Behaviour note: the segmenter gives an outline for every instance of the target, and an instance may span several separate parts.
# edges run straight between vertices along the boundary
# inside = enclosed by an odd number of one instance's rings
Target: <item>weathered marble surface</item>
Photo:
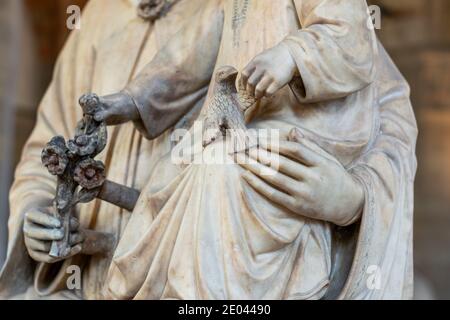
[[[249,127],[280,129],[285,140],[293,127],[298,127],[304,137],[315,143],[317,156],[326,157],[346,168],[365,189],[365,205],[359,221],[333,221],[322,216],[323,221],[292,215],[294,208],[281,207],[244,186],[237,166],[198,166],[178,167],[171,164],[169,133],[163,125],[176,126],[176,119],[161,123],[163,107],[177,95],[156,95],[160,87],[155,87],[153,100],[141,100],[141,121],[136,128],[155,140],[142,139],[132,122],[110,129],[111,140],[104,157],[110,179],[143,190],[140,202],[132,213],[98,202],[80,209],[81,224],[85,227],[116,234],[120,240],[114,255],[89,257],[84,264],[82,298],[95,298],[341,298],[345,299],[410,298],[412,293],[412,186],[416,165],[414,152],[417,129],[409,101],[408,86],[366,25],[365,6],[359,1],[350,1],[346,6],[325,0],[326,11],[317,9],[315,1],[282,1],[282,5],[268,1],[207,1],[180,1],[167,16],[150,25],[136,18],[135,5],[125,0],[106,5],[101,1],[91,1],[84,15],[84,31],[73,33],[56,68],[54,80],[40,108],[38,124],[26,147],[11,196],[13,205],[10,223],[11,236],[9,261],[0,278],[0,295],[7,296],[26,293],[31,283],[33,267],[23,244],[22,226],[23,214],[36,204],[48,206],[55,183],[44,174],[37,158],[44,141],[58,132],[70,137],[80,114],[75,105],[78,95],[89,90],[104,95],[121,91],[141,70],[145,70],[145,81],[171,80],[178,91],[194,86],[195,91],[206,93],[215,68],[230,64],[240,70],[256,55],[282,41],[288,45],[303,83],[282,88],[274,97],[264,100],[246,114]],[[76,256],[61,265],[39,264],[35,278],[35,291],[48,296],[64,289],[65,266],[81,263],[85,256]],[[367,267],[377,265],[383,277],[379,291],[367,286]],[[187,79],[169,76],[181,60],[181,71],[188,70],[188,86],[175,86]],[[181,38],[173,36],[180,28],[180,20],[188,21]],[[54,267],[60,267],[58,275],[49,281],[45,276]],[[189,102],[192,108],[204,105],[204,96],[199,94],[196,103]],[[186,110],[186,102],[171,105],[175,111]],[[15,279],[9,271],[22,270],[23,277]],[[159,63],[146,69],[153,56]],[[141,97],[138,90],[130,90],[135,99]],[[234,19],[237,5],[240,13],[239,20]],[[347,198],[336,198],[336,207]],[[300,248],[310,248],[312,252],[301,252]],[[147,106],[144,101],[159,102]]]

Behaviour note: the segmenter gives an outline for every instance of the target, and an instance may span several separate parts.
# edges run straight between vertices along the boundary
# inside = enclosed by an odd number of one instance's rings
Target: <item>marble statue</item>
[[[409,87],[378,40],[371,26],[366,1],[357,0],[141,0],[106,1],[90,0],[83,14],[83,28],[72,33],[58,60],[52,82],[38,110],[37,124],[25,147],[10,195],[11,204],[8,257],[0,276],[0,297],[9,299],[411,299],[413,290],[412,225],[417,127],[409,96]],[[55,136],[74,137],[77,123],[86,114],[77,104],[79,95],[95,91],[98,107],[92,115],[96,122],[107,124],[108,143],[97,157],[104,166],[104,176],[129,200],[126,205],[105,191],[97,200],[77,206],[74,217],[64,227],[52,206],[57,183],[40,161],[42,148]],[[235,131],[238,142],[225,156],[227,163],[177,163],[173,157],[175,149],[190,150],[195,154],[215,154],[231,141]],[[81,267],[81,287],[70,290],[67,286],[69,266]],[[66,239],[68,247],[61,256],[52,252],[52,242]],[[276,130],[279,139],[274,141],[258,135],[265,130]],[[198,134],[197,123],[202,124],[200,142],[186,138]],[[180,139],[173,139],[174,132],[186,132]],[[47,167],[58,163],[45,157]],[[278,164],[275,170],[271,165],[275,158]]]

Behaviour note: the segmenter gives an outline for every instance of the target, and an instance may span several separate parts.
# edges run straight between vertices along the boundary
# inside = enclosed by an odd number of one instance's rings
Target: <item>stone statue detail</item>
[[[83,119],[78,123],[74,138],[66,142],[62,136],[56,136],[46,145],[42,152],[41,158],[43,163],[47,168],[50,174],[57,176],[57,182],[56,195],[54,200],[55,214],[61,219],[64,230],[64,238],[58,241],[54,241],[51,248],[50,255],[56,257],[63,257],[68,255],[70,251],[69,240],[70,242],[70,228],[69,228],[71,213],[74,206],[79,203],[86,203],[92,201],[98,195],[99,191],[105,180],[105,168],[103,163],[93,159],[106,147],[107,137],[107,132],[105,123],[95,121],[92,116],[98,107],[98,98],[94,95],[86,95],[80,98],[79,102],[83,110]]]
[[[76,127],[74,138],[66,142],[62,136],[55,136],[43,149],[41,157],[42,162],[47,168],[50,174],[57,176],[57,185],[55,198],[53,203],[57,217],[61,219],[64,232],[63,239],[52,243],[50,255],[59,258],[67,256],[70,252],[70,218],[73,213],[73,208],[80,203],[87,203],[98,197],[129,210],[133,208],[139,195],[138,191],[106,181],[104,163],[94,158],[103,151],[107,143],[107,131],[105,122],[95,121],[94,116],[102,107],[98,96],[94,94],[85,94],[78,100],[83,112],[83,117]]]
[[[367,24],[369,18],[366,1],[302,0],[125,0],[121,1],[94,1],[84,10],[83,29],[73,33],[58,60],[53,81],[39,109],[36,126],[24,150],[10,194],[9,244],[7,261],[0,273],[0,299],[203,299],[207,300],[288,299],[411,299],[413,284],[413,182],[417,165],[415,154],[417,126],[409,99],[409,87]],[[81,267],[81,290],[67,288],[68,266]],[[368,266],[377,266],[383,276],[379,290],[370,288]],[[86,94],[79,100],[84,113],[71,109],[81,89],[109,95]],[[173,156],[194,152],[197,161],[179,164]],[[266,133],[276,131],[277,139],[266,138]],[[249,138],[253,133],[258,138],[256,147]],[[108,128],[111,138],[107,143],[106,126],[121,126]],[[58,181],[44,172],[43,163]],[[95,205],[76,205],[95,200]],[[137,10],[144,19],[136,19]]]
[[[59,258],[67,256],[70,251],[70,219],[73,207],[80,203],[87,203],[99,198],[128,210],[133,209],[139,196],[138,191],[106,180],[104,163],[94,158],[103,151],[107,143],[107,131],[105,121],[97,121],[94,116],[104,109],[100,99],[96,94],[89,93],[84,95],[78,100],[83,112],[83,117],[76,127],[74,138],[67,141],[61,136],[54,136],[43,150],[41,156],[42,162],[51,174],[57,176],[57,185],[54,206],[57,217],[61,219],[64,230],[64,239],[52,243],[50,255]],[[206,111],[203,142],[204,148],[222,136],[233,133],[234,151],[247,149],[255,143],[247,133],[244,117],[244,112],[256,102],[255,98],[249,95],[239,82],[236,88],[236,81],[238,72],[234,67],[224,66],[219,69],[215,76],[215,83],[214,96]]]
[[[238,72],[234,67],[228,66],[220,67],[215,76],[214,83],[213,97],[206,110],[206,114],[204,122],[203,146],[206,147],[222,135],[231,134],[235,135],[233,141],[236,143],[235,150],[249,149],[247,148],[255,144],[251,136],[248,135],[244,117],[245,111],[256,103],[256,99],[247,93],[240,80],[236,89],[236,83]]]

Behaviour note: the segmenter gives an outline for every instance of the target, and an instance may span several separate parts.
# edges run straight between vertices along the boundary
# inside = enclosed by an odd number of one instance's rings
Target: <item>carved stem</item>
[[[58,241],[53,241],[49,255],[53,257],[60,258],[67,256],[70,252],[70,220],[72,208],[71,203],[76,187],[76,185],[71,177],[66,174],[65,178],[58,177],[57,195],[54,202],[55,214],[61,221],[64,231],[64,238]]]

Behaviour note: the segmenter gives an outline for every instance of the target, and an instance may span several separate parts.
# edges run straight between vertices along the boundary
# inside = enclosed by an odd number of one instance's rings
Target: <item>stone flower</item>
[[[105,180],[105,169],[104,164],[100,161],[96,161],[90,158],[84,160],[79,163],[75,169],[74,174],[74,180],[83,188],[89,190],[102,186]]]
[[[41,160],[44,165],[52,175],[62,175],[64,172],[69,162],[67,155],[67,149],[65,141],[63,137],[59,136],[53,138],[46,146],[43,150],[41,156]]]

